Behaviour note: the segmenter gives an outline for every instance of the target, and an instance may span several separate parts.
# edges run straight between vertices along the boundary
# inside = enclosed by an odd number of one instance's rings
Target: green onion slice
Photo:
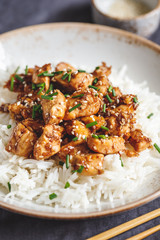
[[[70,159],[69,155],[66,155],[66,167],[68,170],[69,166],[69,157]]]
[[[103,113],[106,113],[106,104],[103,104]]]
[[[10,90],[13,91],[14,87],[14,77],[11,78]]]
[[[7,127],[9,130],[12,126],[11,125],[7,125]]]
[[[53,193],[49,195],[49,199],[52,200],[55,198],[57,198],[57,194]]]
[[[98,82],[98,78],[95,78],[93,81],[93,85],[94,85]]]
[[[80,94],[78,95],[71,97],[73,98],[79,98],[84,96],[84,94]]]
[[[81,165],[77,170],[73,170],[72,173],[79,172],[77,173],[82,173],[82,172],[84,168],[85,167]]]
[[[160,153],[160,147],[155,143],[154,142],[154,146],[156,150]]]
[[[67,181],[64,188],[65,188],[65,189],[70,187],[70,183]]]
[[[40,73],[37,75],[38,77],[43,76],[45,76],[43,75],[49,72],[47,71],[43,71],[45,72]]]
[[[79,72],[83,73],[87,71],[79,69],[78,72]]]
[[[62,77],[61,79],[64,80],[68,77],[68,73],[65,73]]]
[[[106,126],[101,126],[101,129],[108,131],[109,131],[109,128],[105,127]]]
[[[149,119],[155,114],[151,113],[146,117]]]
[[[75,137],[71,140],[73,141],[77,141],[78,139],[78,137]]]
[[[82,105],[81,103],[80,103],[76,105],[67,111],[71,112]]]
[[[28,73],[28,65],[26,65],[25,71],[25,75],[29,74]]]
[[[92,134],[92,137],[96,139],[99,139],[98,135]]]
[[[108,94],[105,96],[109,102],[110,103],[112,103],[112,99],[110,98]]]
[[[137,97],[134,97],[133,100],[134,103],[138,103]]]
[[[112,94],[115,98],[116,94],[115,89],[112,89]]]
[[[98,70],[100,67],[98,66],[94,69]]]
[[[111,85],[110,85],[108,89],[108,92],[111,93],[113,88]]]
[[[121,166],[122,167],[124,167],[124,165],[121,157],[120,156]]]
[[[19,70],[20,68],[20,66],[18,66],[15,71],[14,73],[16,74]]]
[[[11,186],[10,182],[7,183],[9,191],[10,193],[11,191]]]
[[[96,121],[94,121],[85,125],[87,126],[85,127],[89,128],[93,126],[98,124],[98,122]]]
[[[21,82],[25,81],[24,80],[24,79],[19,76],[20,75],[15,74],[15,78]]]
[[[87,86],[90,88],[92,88],[98,91],[101,90],[97,87],[92,85]]]

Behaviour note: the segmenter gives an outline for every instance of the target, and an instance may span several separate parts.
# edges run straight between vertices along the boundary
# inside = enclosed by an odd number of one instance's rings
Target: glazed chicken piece
[[[140,152],[143,151],[148,148],[151,147],[151,140],[145,136],[143,134],[141,130],[139,129],[135,129],[137,130],[131,131],[130,136],[130,138],[128,140],[131,145],[132,145],[136,152]]]
[[[41,75],[42,76],[38,76],[38,75],[43,73],[44,72],[51,73],[51,64],[46,64],[41,67],[35,66],[35,68],[33,70],[32,81],[34,84],[38,84],[43,83],[45,84],[45,90],[48,90],[50,85],[50,77]]]
[[[28,130],[35,132],[38,137],[40,137],[41,133],[42,135],[44,125],[44,121],[39,119],[34,120],[31,118],[30,118],[23,120],[22,123]]]
[[[91,132],[95,132],[99,130],[100,128],[101,130],[101,126],[105,126],[106,124],[106,122],[104,118],[105,117],[93,115],[92,116],[86,117],[81,118],[81,121],[85,123],[86,125],[88,124],[96,121],[97,123],[97,124],[89,128],[91,131]]]
[[[52,98],[54,99],[52,100],[42,99],[41,102],[43,113],[43,118],[46,124],[59,124],[63,119],[65,114],[66,108],[66,100],[64,96],[58,89],[54,90],[53,94],[55,94]]]
[[[48,124],[46,125],[45,126],[43,132],[39,139],[36,142],[34,146],[34,149],[33,154],[35,159],[40,160],[48,159],[50,157],[60,151],[60,147],[61,137],[63,129],[63,128],[57,125],[54,125]]]
[[[92,176],[100,174],[104,173],[103,172],[103,167],[104,155],[102,154],[97,154],[93,153],[93,154],[76,155],[74,158],[74,169],[79,169],[82,165],[84,168],[81,174],[84,175],[88,176]]]
[[[125,148],[125,142],[123,138],[121,137],[111,137],[104,139],[97,139],[90,136],[87,140],[88,147],[93,151],[96,152],[103,154],[114,154],[120,152],[118,151],[123,151]]]
[[[62,74],[55,75],[52,81],[54,81],[63,87],[63,89],[67,90],[67,92],[71,92],[69,93],[79,90],[84,90],[90,85],[92,85],[93,80],[93,76],[90,74],[85,72],[81,72],[75,71],[77,72],[68,72],[68,75],[67,74],[65,79],[63,79],[65,75],[67,72],[63,72]]]
[[[55,70],[56,72],[61,71],[68,71],[72,70],[72,72],[74,72],[78,70],[69,64],[64,62],[60,62],[60,63],[56,65]]]
[[[17,156],[29,157],[33,149],[35,143],[37,139],[37,135],[32,131],[30,130],[21,123],[18,123],[13,130],[13,132],[9,141],[6,147],[6,151],[11,152],[14,154],[19,155]]]
[[[104,62],[101,63],[103,64],[97,67],[96,68],[93,73],[92,73],[94,77],[99,77],[103,76],[108,77],[111,73],[111,67],[107,67],[106,63]]]
[[[14,103],[9,105],[8,108],[8,109],[10,113],[12,118],[19,121],[27,118],[31,118],[32,117],[33,107],[34,105],[37,109],[37,111],[35,113],[35,117],[40,117],[41,115],[41,109],[40,102],[40,98],[38,98],[36,94],[28,93],[30,94],[22,95],[21,94],[17,97],[18,101]]]
[[[81,174],[83,175],[87,175],[91,176],[99,174],[103,172],[102,167],[103,169],[103,164],[104,156],[103,154],[99,154],[91,153],[89,149],[88,148],[86,143],[80,143],[80,141],[73,142],[73,141],[67,144],[68,145],[63,146],[58,154],[58,156],[62,161],[66,162],[66,156],[69,155],[69,161],[72,165],[76,171],[79,167],[83,166],[84,168]]]
[[[90,130],[87,128],[86,128],[85,124],[78,120],[71,120],[73,121],[68,121],[65,125],[66,132],[70,135],[75,135],[73,136],[78,137],[78,141],[79,140],[85,141],[85,140],[90,134]]]
[[[71,120],[80,117],[88,116],[96,114],[99,110],[101,105],[101,101],[99,97],[98,97],[96,93],[98,92],[93,89],[87,89],[84,91],[77,91],[72,94],[68,99],[67,103],[67,107],[65,115],[64,120]],[[80,95],[82,97],[76,97]]]
[[[99,76],[101,77],[95,78],[93,82],[94,86],[98,88],[98,93],[101,93],[103,95],[107,94],[107,89],[109,88],[110,84],[110,83],[107,77],[103,76]]]

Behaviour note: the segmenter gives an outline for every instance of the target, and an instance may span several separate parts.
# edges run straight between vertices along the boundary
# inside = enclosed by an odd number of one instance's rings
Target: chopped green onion
[[[69,73],[68,76],[68,82],[72,81],[71,80],[71,73]]]
[[[111,93],[113,88],[111,85],[110,85],[108,89],[108,92]]]
[[[112,94],[115,98],[116,94],[115,89],[112,90]]]
[[[39,95],[44,89],[44,87],[40,87],[42,88],[39,90],[37,94]]]
[[[41,98],[44,99],[49,100],[53,100],[53,96],[59,95],[58,94],[58,92],[55,92],[49,95],[41,95]]]
[[[38,83],[40,84],[36,84],[36,87],[40,88],[38,87],[44,87],[45,85],[45,83]]]
[[[51,91],[53,91],[53,84],[51,83],[49,88],[46,92],[45,94],[47,94]]]
[[[121,166],[121,167],[125,167],[124,166],[123,162],[120,156]]]
[[[18,66],[15,71],[14,73],[16,74],[19,70],[20,68],[20,66]]]
[[[106,126],[101,126],[101,129],[108,131],[109,131],[109,128],[105,127]]]
[[[73,98],[77,98],[85,96],[83,95],[85,94],[80,94],[75,96],[71,97]]]
[[[78,139],[78,137],[75,137],[71,140],[73,141],[77,141]]]
[[[11,192],[11,186],[10,182],[7,183],[8,185],[9,192]]]
[[[65,73],[62,77],[61,79],[64,80],[68,77],[68,73]]]
[[[68,94],[64,94],[65,97],[69,97],[71,95]]]
[[[98,135],[92,134],[92,137],[96,139],[99,139]]]
[[[54,73],[43,73],[43,76],[48,77],[53,77],[54,75]]]
[[[79,69],[78,72],[79,72],[83,73],[87,71]]]
[[[85,125],[87,126],[85,127],[89,128],[93,126],[98,124],[98,122],[96,121],[94,121]]]
[[[36,88],[36,84],[32,83],[32,90],[35,90]]]
[[[45,72],[40,73],[37,75],[38,77],[43,76],[45,76],[43,75],[49,72],[47,71],[43,71]]]
[[[98,70],[100,67],[98,66],[94,69]]]
[[[59,161],[59,165],[63,166],[64,164],[64,162],[63,161]]]
[[[67,111],[71,112],[82,105],[81,103],[80,103],[76,105]]]
[[[93,81],[93,85],[94,85],[98,82],[98,78],[95,78]]]
[[[41,105],[34,105],[32,111],[32,118],[35,119],[36,110],[37,111],[40,109]]]
[[[66,167],[68,170],[69,166],[69,157],[70,159],[69,155],[66,155]]]
[[[98,96],[98,94],[95,94],[95,96]]]
[[[84,168],[85,167],[81,165],[77,170],[73,170],[72,173],[79,172],[77,173],[82,173],[82,172]]]
[[[98,138],[101,139],[106,139],[106,136],[104,135],[98,135]]]
[[[57,198],[57,195],[54,193],[53,193],[49,195],[49,199],[52,200],[55,198]]]
[[[9,130],[12,126],[11,125],[7,125],[7,127]]]
[[[87,86],[90,88],[92,88],[99,91],[100,89],[98,87],[91,85]]]
[[[69,69],[68,68],[67,72],[71,72],[73,70]]]
[[[137,97],[134,97],[133,100],[134,103],[137,103],[138,102]]]
[[[51,73],[58,75],[63,73],[63,71],[58,71],[54,72]]]
[[[151,113],[146,117],[149,119],[155,114]]]
[[[155,143],[154,142],[154,146],[156,150],[160,153],[160,147]]]
[[[109,96],[109,95],[104,96],[106,97],[110,104],[111,102],[112,104],[112,100]]]
[[[26,65],[25,71],[25,75],[29,74],[28,73],[28,65]]]
[[[19,76],[20,75],[15,74],[15,78],[21,82],[25,81],[24,80],[24,79]]]
[[[106,113],[106,104],[103,104],[103,113]]]
[[[10,90],[13,91],[14,85],[14,77],[11,78]]]
[[[64,188],[65,188],[65,189],[70,187],[70,183],[67,181]]]

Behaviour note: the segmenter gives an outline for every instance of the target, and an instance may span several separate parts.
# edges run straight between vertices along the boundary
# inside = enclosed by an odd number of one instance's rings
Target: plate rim
[[[140,199],[124,205],[117,207],[105,210],[96,211],[79,213],[60,213],[44,211],[31,209],[27,208],[19,207],[13,204],[8,203],[0,200],[0,207],[6,210],[20,214],[39,218],[52,219],[63,220],[86,219],[106,216],[118,213],[132,209],[143,205],[159,197],[160,197],[160,189],[153,193],[146,196]],[[76,28],[74,27],[85,29],[89,28],[96,31],[103,31],[108,32],[112,34],[120,36],[125,37],[127,41],[131,44],[139,45],[143,45],[160,55],[160,46],[157,44],[149,40],[132,33],[122,30],[102,25],[86,23],[72,22],[61,22],[59,23],[48,23],[33,25],[13,30],[0,34],[0,41],[13,35],[20,33],[24,33],[28,31],[34,31],[39,29],[43,29],[68,28]]]

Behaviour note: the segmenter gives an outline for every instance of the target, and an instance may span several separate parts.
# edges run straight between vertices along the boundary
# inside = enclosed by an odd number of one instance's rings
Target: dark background
[[[150,203],[135,209],[112,216],[87,220],[63,221],[37,219],[16,214],[0,209],[0,240],[54,240],[68,240],[85,239],[111,228],[130,220],[155,209],[160,207],[160,198]],[[21,27],[37,24],[51,22],[61,22],[65,21],[76,22],[87,22],[92,23],[92,17],[91,13],[90,0],[30,0],[26,1],[20,0],[0,0],[0,33]],[[114,240],[123,240],[160,223],[160,219],[158,218],[125,233],[119,236],[114,238]],[[150,40],[160,44],[160,26],[156,33],[151,36]],[[160,231],[145,239],[155,240],[154,239],[160,240]]]

